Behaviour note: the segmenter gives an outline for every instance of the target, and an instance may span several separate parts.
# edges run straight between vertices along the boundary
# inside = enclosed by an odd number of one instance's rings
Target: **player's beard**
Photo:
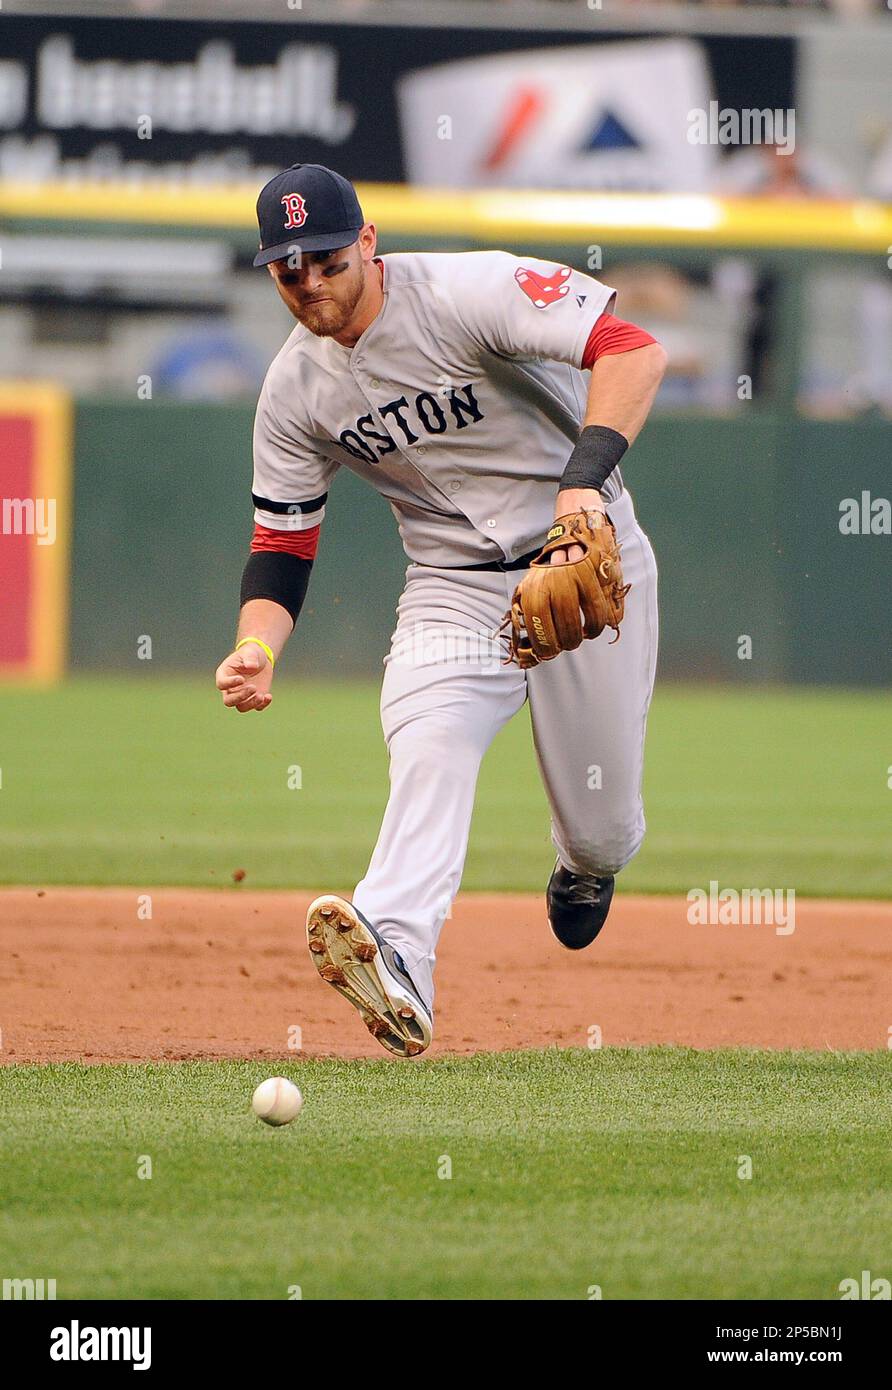
[[[338,299],[333,297],[317,305],[310,303],[299,304],[291,309],[295,317],[316,336],[331,336],[340,332],[348,325],[354,315],[364,289],[363,265],[361,263],[350,271],[346,271],[337,277]],[[350,276],[348,284],[343,283]]]

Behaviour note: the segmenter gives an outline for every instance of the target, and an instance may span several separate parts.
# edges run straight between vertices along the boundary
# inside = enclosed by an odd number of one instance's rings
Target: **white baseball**
[[[253,1093],[252,1102],[254,1113],[265,1123],[272,1126],[282,1126],[291,1122],[298,1114],[303,1104],[303,1098],[300,1089],[290,1080],[280,1077],[271,1077],[259,1084]]]

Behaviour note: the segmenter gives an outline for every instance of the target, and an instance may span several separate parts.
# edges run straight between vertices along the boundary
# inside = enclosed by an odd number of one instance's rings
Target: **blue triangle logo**
[[[580,150],[601,150],[640,149],[640,144],[616,116],[607,109],[601,115],[588,140],[583,143]]]

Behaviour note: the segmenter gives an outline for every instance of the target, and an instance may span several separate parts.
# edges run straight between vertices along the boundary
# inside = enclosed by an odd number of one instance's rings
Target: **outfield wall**
[[[840,534],[840,501],[867,489],[874,499],[888,496],[889,421],[825,422],[803,420],[749,405],[745,418],[721,419],[663,415],[650,423],[623,470],[660,562],[663,674],[672,678],[876,684],[892,681],[892,605],[888,602],[892,535]],[[92,399],[76,405],[71,598],[70,667],[144,670],[139,639],[151,636],[152,669],[209,672],[229,646],[237,609],[238,582],[252,526],[250,497],[252,408]],[[371,489],[343,468],[335,481],[300,634],[286,660],[290,671],[371,675],[381,669],[406,562],[389,508]],[[752,638],[752,659],[739,658],[741,636]]]

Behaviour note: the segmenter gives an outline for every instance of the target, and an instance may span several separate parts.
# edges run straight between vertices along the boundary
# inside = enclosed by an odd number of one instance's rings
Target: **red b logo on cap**
[[[307,212],[304,198],[300,194],[293,193],[283,196],[281,201],[287,212],[287,217],[285,223],[285,230],[298,228],[303,225],[307,217]]]

